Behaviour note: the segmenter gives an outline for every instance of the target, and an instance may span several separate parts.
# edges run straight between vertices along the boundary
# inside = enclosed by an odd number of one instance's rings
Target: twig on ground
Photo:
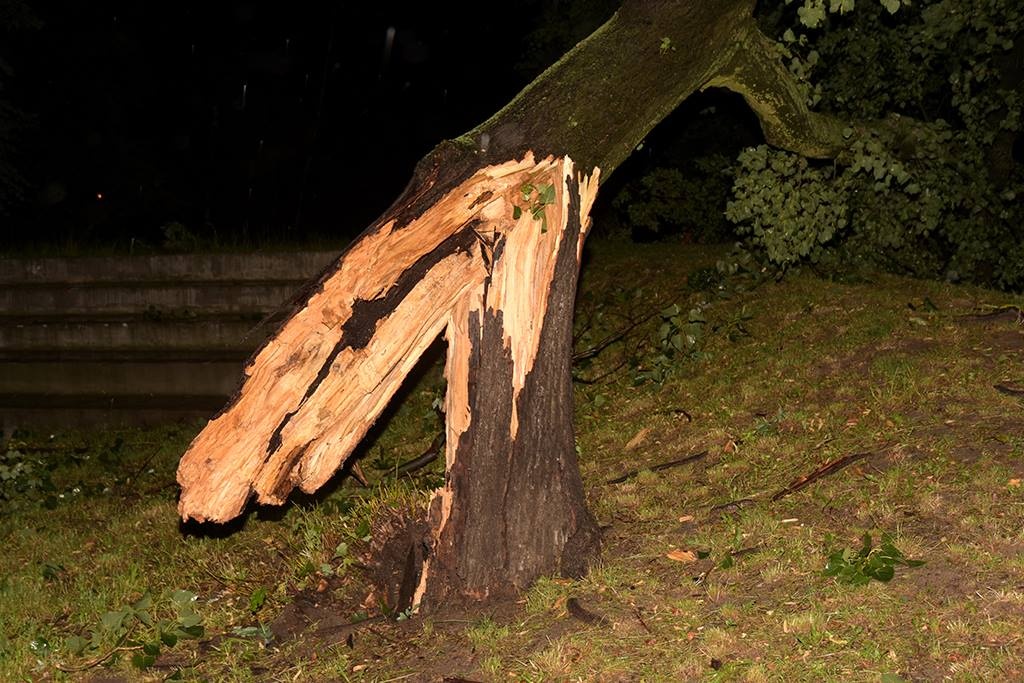
[[[645,631],[650,634],[654,632],[651,629],[647,624],[642,617],[640,609],[638,606],[634,605],[633,608],[634,613],[638,621]]]
[[[643,470],[660,471],[691,462],[707,456],[709,450],[705,450],[700,452],[688,455],[684,457],[637,470],[632,470],[618,477],[606,481],[606,484],[614,484],[621,483],[637,475]]]
[[[1005,384],[1000,383],[993,386],[995,390],[1002,394],[1017,397],[1024,396],[1024,389],[1021,389],[1009,386]]]
[[[127,638],[128,634],[126,633],[121,636],[116,645],[106,653],[87,662],[78,666],[68,666],[61,664],[56,664],[55,667],[59,670],[66,673],[73,673],[85,671],[101,664],[117,653],[123,651],[142,650],[142,645],[128,647],[124,647],[123,644]]]
[[[398,474],[407,474],[419,469],[431,463],[438,458],[445,444],[445,431],[442,429],[434,439],[426,450],[420,455],[400,465],[397,469]]]
[[[397,467],[397,474],[407,474],[419,469],[431,463],[438,458],[443,451],[446,439],[446,432],[445,427],[446,421],[444,412],[435,404],[434,410],[440,421],[441,427],[439,432],[435,437],[427,449],[417,457],[402,464]]]
[[[595,377],[589,379],[574,375],[573,380],[581,384],[588,385],[595,384],[617,372],[623,368],[627,364],[626,358],[610,370]]]
[[[839,471],[856,461],[871,455],[873,452],[869,451],[847,455],[832,461],[818,468],[809,474],[800,477],[773,495],[770,500],[774,502],[804,488],[819,479]]]
[[[350,469],[350,475],[364,488],[369,488],[369,483],[362,470],[358,462],[353,462]]]
[[[834,440],[834,438],[831,434],[824,439],[813,446],[812,446],[811,450],[817,450]]]
[[[1004,314],[1008,312],[1016,313],[1018,323],[1024,322],[1024,308],[1011,304],[1009,305],[986,305],[985,308],[991,308],[987,311],[967,314],[957,316],[962,319],[984,319],[996,317]]]
[[[601,353],[604,349],[621,340],[636,328],[654,317],[659,311],[656,310],[648,313],[637,320],[631,320],[630,324],[616,332],[610,334],[589,349],[579,352],[573,354],[572,361],[574,363],[594,357]]]

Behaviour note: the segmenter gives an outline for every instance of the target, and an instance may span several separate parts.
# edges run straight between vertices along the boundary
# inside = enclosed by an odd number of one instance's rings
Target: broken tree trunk
[[[739,55],[752,44],[751,0],[633,0],[481,126],[454,141],[443,143],[421,162],[408,188],[387,213],[362,234],[296,307],[293,315],[250,361],[238,393],[192,442],[179,467],[181,517],[222,523],[240,514],[249,500],[280,505],[295,487],[311,493],[324,484],[345,462],[426,348],[442,333],[447,338],[446,483],[431,502],[428,518],[392,557],[389,606],[399,609],[510,595],[544,573],[580,574],[597,547],[597,528],[586,507],[572,430],[571,333],[573,303],[582,247],[599,178],[608,174],[687,96],[712,81],[763,101],[771,96],[772,78],[785,77],[785,69],[755,69]],[[783,82],[779,97],[757,110],[763,117],[778,117],[793,89]],[[779,127],[808,121],[803,115],[767,126],[780,140]],[[765,49],[750,56],[764,60]]]
[[[434,201],[429,210],[399,228],[393,218],[352,247],[292,318],[250,362],[245,382],[234,402],[196,437],[179,466],[182,517],[223,522],[240,514],[252,494],[261,503],[281,504],[294,487],[314,492],[336,472],[390,400],[421,354],[443,331],[447,340],[447,482],[431,505],[433,539],[428,557],[419,557],[402,602],[458,597],[482,599],[524,587],[544,571],[579,573],[597,541],[594,524],[586,508],[574,450],[570,364],[572,307],[583,242],[598,178],[579,174],[569,158],[536,160],[528,153],[523,159],[481,169]],[[422,541],[410,543],[415,553]]]

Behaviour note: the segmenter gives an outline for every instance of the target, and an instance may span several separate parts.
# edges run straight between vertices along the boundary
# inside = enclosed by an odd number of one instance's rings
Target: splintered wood
[[[261,503],[281,504],[295,487],[310,493],[324,484],[342,466],[432,341],[445,331],[449,344],[447,374],[451,387],[447,402],[448,444],[455,444],[472,419],[487,419],[471,415],[465,391],[471,371],[468,324],[482,307],[503,313],[506,344],[514,363],[513,388],[520,388],[535,359],[547,301],[537,284],[550,282],[567,219],[574,168],[570,158],[535,160],[529,152],[524,159],[484,168],[447,193],[420,216],[401,226],[392,218],[361,237],[322,279],[315,291],[248,364],[238,396],[194,440],[179,463],[178,480],[182,488],[178,511],[184,519],[223,522],[238,516],[252,495]],[[591,178],[579,177],[580,220],[585,227],[597,187],[597,169]],[[543,220],[533,211],[539,204],[523,197],[528,187],[553,186],[555,195],[541,206]],[[586,230],[582,230],[575,246],[578,260]]]

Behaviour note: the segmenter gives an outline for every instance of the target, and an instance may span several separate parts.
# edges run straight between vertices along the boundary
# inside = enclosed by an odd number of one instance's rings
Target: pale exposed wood
[[[597,192],[599,168],[589,177],[578,177],[578,197],[571,197],[570,183],[575,173],[571,160],[566,159],[550,171],[544,182],[555,186],[555,200],[546,210],[546,230],[527,212],[504,234],[499,255],[495,256],[488,286],[479,288],[453,309],[448,336],[446,415],[447,419],[446,462],[449,471],[459,455],[460,438],[473,420],[488,417],[472,415],[468,408],[469,385],[473,364],[470,325],[481,323],[484,312],[501,313],[506,348],[512,360],[511,424],[507,426],[510,439],[514,441],[518,430],[517,406],[519,394],[539,352],[542,327],[556,273],[555,260],[565,238],[570,201],[576,200],[580,209],[579,219],[582,226],[572,247],[578,269],[589,222],[589,212]],[[431,507],[437,519],[430,520],[434,546],[422,565],[419,583],[413,598],[413,606],[417,608],[429,589],[431,579],[431,558],[444,555],[445,532],[455,496],[450,478],[444,487],[435,492]],[[479,601],[487,598],[486,592],[470,596]]]
[[[357,241],[304,304],[251,361],[237,399],[196,437],[179,464],[178,479],[183,489],[178,507],[182,518],[223,522],[239,515],[252,495],[261,503],[281,504],[295,486],[310,493],[325,483],[343,464],[428,346],[446,329],[449,342],[448,444],[454,444],[471,419],[463,392],[469,378],[468,328],[473,311],[503,311],[508,344],[520,382],[532,367],[546,304],[545,291],[551,280],[552,258],[559,246],[569,200],[567,180],[574,175],[572,160],[548,158],[536,163],[530,152],[521,160],[484,168],[447,193],[425,213],[399,228],[393,219]],[[525,184],[555,184],[556,202],[546,207],[547,232],[527,211],[514,221],[514,205],[523,203],[519,189]],[[383,307],[371,330],[350,329],[355,309],[374,299]],[[386,299],[404,276],[426,261],[429,266],[396,302]],[[596,176],[579,182],[583,225],[597,187]]]

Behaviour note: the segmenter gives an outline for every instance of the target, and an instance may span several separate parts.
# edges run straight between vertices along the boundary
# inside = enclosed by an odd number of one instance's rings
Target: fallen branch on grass
[[[709,451],[705,450],[698,453],[688,455],[682,458],[662,463],[649,467],[636,470],[632,470],[618,477],[608,480],[605,484],[614,484],[621,483],[637,475],[642,471],[649,470],[653,472],[660,471],[697,460],[707,456]]]
[[[574,353],[572,359],[573,363],[588,359],[595,357],[608,347],[624,338],[635,329],[655,316],[662,309],[658,309],[644,315],[640,318],[636,320],[631,320],[630,324],[616,332],[610,334],[590,348],[584,351]]]
[[[973,319],[986,319],[1000,316],[1008,312],[1016,314],[1018,323],[1024,321],[1024,310],[1020,306],[1009,304],[1011,305],[986,305],[983,307],[989,309],[988,311],[972,313],[959,316],[960,318]]]
[[[82,672],[100,665],[119,652],[142,650],[142,645],[132,646],[123,646],[129,634],[125,633],[119,639],[116,645],[110,650],[104,654],[77,666],[67,666],[59,663],[55,665],[57,669],[65,673],[77,673]]]
[[[773,495],[770,500],[774,502],[804,488],[819,479],[839,471],[856,461],[869,456],[873,452],[862,452],[841,457],[818,468],[809,474],[800,477]]]
[[[1024,396],[1024,389],[1015,388],[1001,383],[993,386],[993,388],[1000,393],[1011,396],[1016,397]]]
[[[420,455],[400,465],[397,469],[398,474],[407,474],[419,469],[435,461],[439,456],[445,444],[445,431],[441,430],[437,435],[426,450]]]

